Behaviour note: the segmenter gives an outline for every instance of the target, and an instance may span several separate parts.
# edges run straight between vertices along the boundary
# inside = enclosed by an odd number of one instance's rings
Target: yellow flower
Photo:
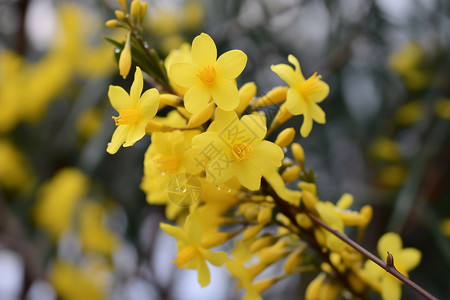
[[[146,133],[145,129],[147,122],[155,116],[158,109],[159,101],[159,92],[154,88],[150,89],[141,94],[143,87],[143,80],[142,73],[139,67],[136,67],[135,78],[131,87],[130,96],[122,87],[110,85],[108,95],[112,106],[119,112],[119,116],[113,118],[117,127],[107,148],[107,152],[111,154],[116,153],[122,144],[126,147],[132,146],[135,142],[141,139]]]
[[[200,157],[196,160],[204,162],[207,178],[210,182],[214,182],[218,184],[227,182],[235,175],[243,186],[251,190],[257,190],[260,186],[262,173],[264,169],[271,169],[279,167],[284,156],[282,149],[275,144],[263,139],[267,130],[265,126],[263,117],[256,115],[246,115],[239,120],[235,111],[224,111],[218,108],[215,114],[215,119],[211,124],[207,131],[193,138],[192,143],[193,148],[198,150]]]
[[[304,115],[304,120],[300,132],[303,137],[307,137],[312,129],[313,120],[321,124],[326,123],[324,111],[316,104],[323,101],[329,95],[329,87],[324,81],[320,80],[321,76],[316,73],[306,80],[302,74],[298,60],[292,55],[288,55],[288,61],[295,66],[295,71],[291,66],[284,64],[272,65],[270,69],[283,79],[289,85],[286,102],[288,111],[294,115]]]
[[[184,229],[164,223],[160,223],[160,227],[168,234],[178,239],[177,244],[178,254],[176,258],[173,262],[181,269],[185,267],[188,269],[198,269],[198,280],[201,286],[203,287],[208,285],[210,281],[210,273],[205,260],[216,266],[221,266],[227,258],[227,254],[223,252],[217,252],[215,253],[201,246],[202,236],[202,232],[201,227],[197,220],[190,216],[188,216],[184,225]]]
[[[416,267],[419,263],[421,259],[421,252],[414,248],[403,248],[401,237],[396,233],[390,232],[383,235],[379,240],[377,246],[378,253],[381,258],[386,259],[388,250],[393,255],[395,268],[404,275],[408,277],[408,272]],[[380,281],[381,283],[381,295],[384,300],[399,300],[401,297],[401,283],[400,281],[370,260],[365,263],[364,269],[367,277],[373,280]]]
[[[191,52],[192,59],[192,63],[177,63],[172,65],[169,70],[169,78],[177,84],[187,89],[184,99],[186,108],[189,112],[194,113],[198,112],[204,108],[211,99],[222,109],[228,111],[235,109],[239,103],[239,93],[234,79],[242,72],[246,64],[247,56],[241,50],[232,50],[225,53],[217,59],[217,51],[215,43],[209,35],[202,33],[193,40]]]
[[[88,178],[81,172],[77,169],[73,168],[66,168],[61,170],[50,180],[43,185],[39,190],[37,196],[37,202],[34,211],[36,223],[47,230],[55,240],[71,225],[72,217],[75,207],[79,200],[87,193],[88,185]]]

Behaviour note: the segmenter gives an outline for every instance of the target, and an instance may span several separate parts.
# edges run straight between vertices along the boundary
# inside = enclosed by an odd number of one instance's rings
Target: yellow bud
[[[273,207],[265,207],[259,211],[257,218],[258,223],[262,224],[266,224],[270,222],[272,217],[272,211]]]
[[[296,165],[286,169],[282,174],[282,177],[283,181],[288,182],[292,182],[298,178],[300,174],[301,170],[300,166]]]
[[[204,248],[208,249],[216,247],[224,243],[230,238],[230,234],[229,234],[225,232],[213,232],[203,237],[201,241],[201,246]]]
[[[320,297],[321,300],[333,300],[337,299],[339,295],[342,291],[342,288],[338,285],[332,282],[327,282],[322,286],[321,290]]]
[[[184,117],[188,119],[193,115],[187,111],[184,107],[177,107],[177,111]]]
[[[245,211],[249,208],[257,205],[254,203],[248,202],[244,202],[243,204],[242,202],[234,213],[235,216],[244,215]]]
[[[128,10],[127,5],[127,0],[118,0],[118,3],[120,7],[123,12],[127,13]]]
[[[367,226],[370,222],[373,216],[373,209],[370,205],[366,205],[361,208],[360,213],[365,219],[365,225],[364,223],[363,227]]]
[[[258,293],[262,293],[263,292],[277,282],[284,277],[276,276],[278,277],[264,279],[252,284],[253,289]]]
[[[273,120],[269,130],[273,128],[277,128],[278,127],[284,123],[293,116],[287,109],[287,107],[286,103],[285,103],[281,105],[278,111]]]
[[[147,11],[148,7],[148,3],[145,1],[141,2],[140,3],[140,20],[143,20]]]
[[[249,221],[254,221],[256,219],[259,212],[259,207],[257,205],[253,205],[246,209],[244,213],[244,218]]]
[[[340,254],[335,252],[332,252],[329,257],[330,261],[340,272],[344,272],[345,268],[345,266],[342,262],[342,258]]]
[[[313,225],[312,221],[310,219],[307,215],[303,213],[298,213],[300,214],[297,214],[295,218],[296,218],[297,224],[304,229],[308,229],[312,227]]]
[[[251,100],[252,100],[256,93],[257,88],[254,82],[249,82],[245,84],[239,89],[239,103],[238,107],[234,110],[239,116],[243,113],[248,106]]]
[[[290,127],[285,129],[279,133],[275,141],[275,145],[276,144],[282,148],[287,147],[293,140],[295,136],[295,132],[296,133],[294,128]]]
[[[109,20],[104,24],[109,28],[115,28],[122,27],[122,26],[118,20],[112,19],[113,20]]]
[[[362,215],[358,213],[354,212],[337,212],[339,216],[342,220],[346,226],[364,226],[366,222],[366,218]]]
[[[135,20],[138,20],[140,18],[141,12],[141,8],[140,1],[138,0],[133,0],[130,7],[130,13],[131,17]]]
[[[172,94],[160,94],[160,99],[159,110],[167,105],[176,107],[177,106],[181,104],[181,99],[179,96]]]
[[[315,229],[314,232],[315,238],[319,245],[324,246],[326,245],[326,237],[322,230],[318,229]]]
[[[276,240],[276,238],[271,235],[263,235],[262,237],[258,238],[251,244],[250,248],[250,252],[253,253],[254,253],[262,249],[263,248],[273,245],[273,244]]]
[[[145,129],[148,134],[155,132],[166,131],[165,129],[169,128],[165,125],[159,122],[153,120],[149,120],[147,124]]]
[[[290,274],[294,273],[295,269],[296,268],[301,265],[302,261],[302,253],[304,249],[303,247],[297,249],[291,253],[290,253],[285,262],[283,267],[284,271],[286,274]]]
[[[288,92],[288,87],[276,87],[271,90],[265,95],[264,96],[257,99],[255,104],[255,108],[258,108],[263,106],[276,104],[286,100],[287,90]]]
[[[300,166],[304,167],[305,158],[304,153],[304,151],[302,147],[299,143],[293,143],[291,147],[292,152],[294,157],[296,160],[300,165]]]
[[[262,249],[261,250],[258,255],[261,263],[265,263],[267,265],[271,264],[276,261],[277,261],[285,256],[290,253],[290,249],[286,246],[286,241],[282,240],[281,240],[271,247],[266,248]]]
[[[125,13],[123,11],[119,10],[115,10],[115,15],[118,20],[123,21],[126,19]]]
[[[265,224],[258,224],[250,227],[245,230],[243,236],[242,240],[245,241],[249,240],[253,238],[258,235],[261,230],[263,229],[264,225]]]
[[[325,273],[320,273],[316,278],[311,281],[307,288],[305,292],[305,300],[322,300],[318,297],[320,296],[321,289],[323,285],[326,275]]]
[[[189,120],[187,126],[187,128],[194,128],[202,125],[210,119],[213,114],[215,106],[214,102],[210,102],[204,109],[197,113],[192,116]]]
[[[318,201],[317,197],[307,190],[304,190],[302,194],[302,201],[305,206],[308,210],[313,212],[317,212],[316,207]]]
[[[353,195],[352,195],[348,193],[344,193],[338,201],[336,205],[338,208],[343,209],[347,209],[352,205],[354,200]]]
[[[299,188],[305,191],[309,191],[310,192],[314,195],[318,194],[317,193],[317,188],[315,184],[314,183],[300,182],[298,185]]]
[[[132,59],[130,43],[130,33],[127,34],[127,39],[124,47],[121,53],[119,60],[119,71],[121,76],[125,79],[129,72],[131,67]]]

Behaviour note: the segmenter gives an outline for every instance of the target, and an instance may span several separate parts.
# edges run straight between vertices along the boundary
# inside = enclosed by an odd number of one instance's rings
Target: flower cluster
[[[144,159],[144,174],[141,185],[150,204],[166,205],[166,217],[175,224],[160,223],[160,228],[177,239],[178,254],[173,262],[180,268],[197,269],[200,286],[207,286],[211,280],[207,262],[217,266],[225,266],[239,282],[237,286],[246,290],[244,299],[261,299],[260,293],[288,275],[318,270],[318,274],[305,291],[305,299],[335,299],[349,293],[356,297],[364,297],[371,288],[383,295],[383,299],[400,299],[399,281],[374,271],[372,265],[346,241],[348,228],[352,228],[360,241],[372,218],[372,208],[367,205],[358,210],[352,209],[353,197],[346,193],[335,203],[320,200],[313,170],[305,169],[305,154],[301,145],[293,141],[299,128],[286,128],[275,137],[273,132],[294,115],[303,115],[303,122],[299,129],[301,136],[305,138],[311,133],[314,121],[325,125],[325,114],[319,105],[329,95],[329,87],[316,72],[306,80],[295,55],[289,55],[287,59],[295,67],[285,64],[272,65],[272,69],[287,85],[275,87],[263,97],[256,97],[257,86],[251,81],[239,87],[236,80],[246,67],[247,57],[242,50],[231,50],[218,56],[216,44],[208,34],[202,33],[194,38],[191,46],[185,45],[172,51],[164,62],[148,48],[140,35],[140,29],[147,5],[133,0],[129,15],[126,6],[116,13],[118,19],[108,21],[107,26],[128,29],[126,43],[115,43],[121,50],[119,65],[120,74],[125,77],[130,70],[132,59],[137,65],[134,80],[129,94],[120,87],[110,85],[108,97],[120,116],[113,117],[117,128],[106,151],[114,155],[121,146],[128,148],[147,134],[152,138]],[[401,271],[408,271],[417,265],[420,259],[420,252],[402,248],[400,237],[390,232],[380,240],[380,255],[389,250],[399,261]],[[267,279],[259,276],[264,270],[275,263],[283,264],[281,273]],[[222,245],[229,240],[233,245],[232,253],[211,250]],[[273,119],[267,118],[261,108],[268,106],[278,110]],[[155,87],[143,92],[143,70]],[[289,148],[292,152],[294,160],[284,157]],[[310,258],[314,256],[321,260],[320,264]],[[407,256],[415,260],[406,263]],[[142,51],[139,56],[132,53]]]

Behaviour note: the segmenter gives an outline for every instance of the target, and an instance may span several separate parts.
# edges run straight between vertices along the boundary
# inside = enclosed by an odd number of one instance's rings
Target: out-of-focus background
[[[243,295],[234,289],[235,282],[224,268],[211,268],[212,284],[201,290],[195,271],[179,270],[171,262],[175,257],[175,240],[159,230],[159,222],[164,220],[164,207],[148,205],[139,187],[143,172],[142,160],[150,139],[143,139],[131,148],[123,148],[115,155],[106,154],[106,147],[114,130],[113,111],[106,96],[109,84],[130,88],[132,77],[124,80],[119,75],[113,46],[102,39],[103,34],[124,42],[125,31],[106,29],[104,22],[114,17],[117,1],[1,0],[0,5],[0,300],[103,299],[237,299]],[[320,199],[335,202],[344,191],[355,195],[356,208],[368,203],[374,207],[374,217],[362,244],[375,253],[377,238],[389,230],[400,233],[406,246],[421,249],[423,256],[420,266],[410,274],[411,278],[442,300],[450,297],[450,109],[450,3],[446,0],[314,0],[284,0],[172,1],[154,0],[149,2],[145,25],[146,39],[163,57],[201,32],[209,33],[217,43],[219,53],[232,49],[242,49],[248,56],[248,64],[238,83],[256,81],[259,96],[284,83],[270,69],[271,64],[286,63],[288,54],[294,54],[299,60],[306,78],[317,71],[330,86],[330,95],[321,105],[327,116],[327,125],[315,124],[308,139],[296,138],[305,148],[307,168],[315,170]],[[265,299],[302,299],[304,289],[311,277],[293,276],[281,281],[262,295]],[[403,287],[404,299],[418,299],[414,293]],[[302,117],[290,119],[288,125],[298,128]]]

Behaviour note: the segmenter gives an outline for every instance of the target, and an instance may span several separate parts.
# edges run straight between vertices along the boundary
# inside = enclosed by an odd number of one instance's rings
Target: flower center
[[[162,156],[158,158],[153,160],[153,162],[159,170],[166,172],[171,171],[178,169],[179,165],[179,158],[176,156]]]
[[[249,145],[245,143],[236,143],[238,144],[234,144],[232,148],[232,153],[236,161],[239,162],[243,161],[248,159],[250,154],[254,151],[253,148]]]
[[[299,89],[302,94],[305,98],[316,93],[320,92],[321,90],[320,86],[318,84],[321,78],[321,75],[317,75],[316,71],[312,76],[303,82],[299,84]]]
[[[197,74],[197,76],[204,84],[209,86],[213,84],[214,84],[215,81],[217,76],[216,75],[216,71],[214,66],[208,65],[199,70],[199,71]]]
[[[196,257],[199,253],[195,246],[191,245],[189,245],[179,252],[176,258],[173,262],[175,264],[181,269],[190,261]]]
[[[139,121],[139,111],[136,109],[127,109],[125,110],[119,110],[119,116],[117,117],[113,117],[116,126],[120,125],[135,124]]]

